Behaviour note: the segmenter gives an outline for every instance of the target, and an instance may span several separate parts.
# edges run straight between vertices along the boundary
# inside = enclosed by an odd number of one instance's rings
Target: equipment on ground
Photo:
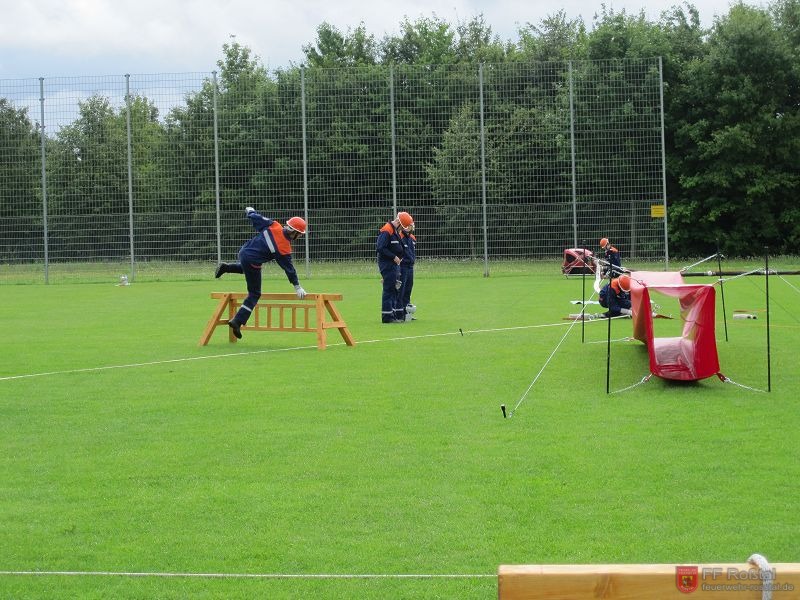
[[[576,248],[569,248],[564,250],[562,268],[562,273],[567,276],[572,275],[595,274],[596,268],[592,251],[586,249]]]

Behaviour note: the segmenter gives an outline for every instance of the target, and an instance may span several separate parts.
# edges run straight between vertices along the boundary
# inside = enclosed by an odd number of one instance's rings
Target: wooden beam
[[[501,565],[498,570],[498,600],[670,600],[674,599],[709,600],[762,600],[758,568],[750,564],[708,564],[692,565],[658,564],[562,565]],[[800,563],[776,563],[770,565],[774,572],[772,600],[800,599]],[[696,570],[696,590],[684,593],[678,589],[678,567]],[[685,582],[692,585],[691,576]]]

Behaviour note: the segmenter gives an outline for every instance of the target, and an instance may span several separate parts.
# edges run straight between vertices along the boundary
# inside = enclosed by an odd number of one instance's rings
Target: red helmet
[[[605,249],[609,244],[609,242],[608,238],[605,238],[605,237],[601,239],[600,240],[599,244],[601,248]]]
[[[295,231],[301,234],[305,234],[307,226],[306,225],[306,221],[300,217],[295,216],[290,218],[287,222],[287,226],[290,230]]]
[[[405,229],[410,228],[414,223],[412,216],[407,212],[399,212],[397,216],[401,226]]]
[[[623,274],[619,276],[618,280],[620,288],[625,292],[630,292],[631,282],[630,276],[626,274]]]

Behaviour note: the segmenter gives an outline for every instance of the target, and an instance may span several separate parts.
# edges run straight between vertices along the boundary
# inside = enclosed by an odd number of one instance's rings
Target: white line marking
[[[249,356],[267,353],[317,349],[316,345],[247,351],[194,357],[188,357],[146,362],[83,368],[5,376],[0,377],[0,381],[4,381],[39,377],[92,372],[108,370],[162,365],[166,364],[243,356]],[[462,335],[458,331],[391,338],[357,341],[357,344],[364,344],[399,341],[458,335]],[[486,333],[561,326],[567,325],[565,323],[531,325],[489,329],[465,330],[464,334]],[[344,342],[328,344],[329,347],[344,346]]]
[[[349,574],[279,573],[192,573],[180,572],[172,573],[150,572],[79,571],[12,571],[0,571],[0,576],[88,576],[178,578],[233,578],[282,579],[456,579],[479,578],[496,578],[497,574]]]

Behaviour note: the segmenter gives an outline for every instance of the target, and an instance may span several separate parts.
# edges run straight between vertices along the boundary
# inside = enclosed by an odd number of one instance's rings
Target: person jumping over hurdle
[[[246,280],[248,295],[234,317],[228,324],[237,340],[242,338],[241,327],[246,324],[257,304],[262,292],[262,264],[274,260],[284,271],[289,281],[293,285],[298,298],[303,299],[306,293],[300,284],[291,256],[291,242],[306,233],[307,228],[305,220],[297,216],[292,217],[283,225],[277,221],[263,216],[250,206],[245,209],[247,217],[258,234],[243,244],[238,254],[239,263],[220,263],[216,268],[215,277],[219,278],[225,273],[233,273],[244,274]]]

